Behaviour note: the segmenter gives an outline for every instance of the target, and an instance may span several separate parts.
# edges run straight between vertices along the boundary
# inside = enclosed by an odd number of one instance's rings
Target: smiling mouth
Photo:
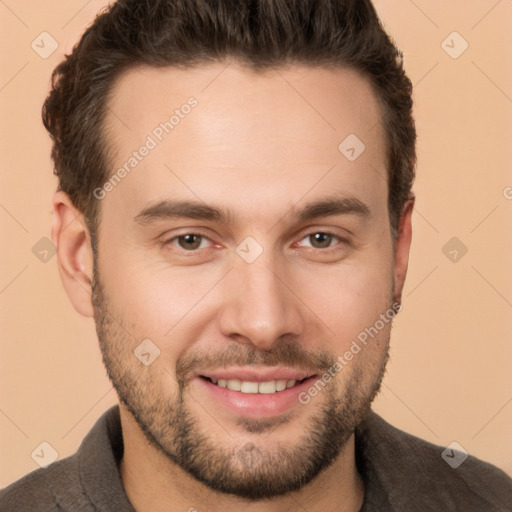
[[[204,376],[201,376],[201,378],[219,387],[226,388],[230,390],[248,394],[272,394],[281,392],[294,387],[315,376],[310,376],[300,380],[293,379],[287,380],[271,380],[263,382],[249,381],[244,381],[237,379],[215,379]]]

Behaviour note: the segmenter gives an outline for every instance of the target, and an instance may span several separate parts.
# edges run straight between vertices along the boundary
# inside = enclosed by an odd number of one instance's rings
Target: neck
[[[147,440],[137,423],[123,405],[120,405],[124,449],[124,453],[120,466],[121,476],[126,493],[136,512],[168,512],[172,510],[180,510],[192,512],[232,512],[242,510],[253,512],[289,512],[296,511],[298,507],[313,512],[318,512],[328,510],[340,512],[358,512],[362,506],[364,494],[363,484],[356,467],[354,434],[347,442],[333,464],[302,489],[287,495],[260,501],[252,501],[215,491],[196,480],[167,457]]]

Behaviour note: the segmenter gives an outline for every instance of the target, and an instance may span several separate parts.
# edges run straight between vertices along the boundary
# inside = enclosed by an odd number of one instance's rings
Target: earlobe
[[[56,247],[58,269],[65,290],[75,309],[82,315],[88,317],[93,317],[94,311],[92,301],[93,260],[90,236],[84,216],[73,204],[68,195],[61,191],[57,191],[54,195],[52,202],[53,210],[53,216],[51,234],[53,243]]]
[[[394,276],[394,300],[400,303],[408,267],[409,254],[412,238],[412,214],[415,202],[415,198],[411,197],[404,205],[400,219],[395,247]]]

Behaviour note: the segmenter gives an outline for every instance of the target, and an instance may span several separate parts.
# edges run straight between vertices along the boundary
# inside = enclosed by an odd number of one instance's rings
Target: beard
[[[125,327],[125,321],[118,322],[109,312],[110,303],[105,294],[95,260],[94,264],[92,293],[97,333],[105,367],[120,400],[133,417],[149,442],[175,464],[212,490],[251,500],[269,499],[296,491],[311,482],[334,462],[368,411],[380,388],[388,358],[389,336],[381,341],[386,349],[375,352],[369,346],[351,362],[350,373],[342,389],[338,375],[307,406],[310,412],[306,424],[301,422],[302,435],[294,444],[273,442],[272,434],[281,424],[294,421],[287,416],[261,419],[239,418],[236,428],[244,432],[244,436],[232,435],[224,429],[220,436],[212,434],[211,426],[220,423],[212,416],[211,425],[199,420],[190,409],[197,400],[190,392],[191,371],[198,368],[246,365],[287,365],[295,368],[314,369],[319,377],[335,364],[336,358],[328,352],[306,351],[297,341],[285,340],[271,350],[261,351],[244,344],[229,343],[217,354],[181,355],[176,362],[175,377],[168,370],[154,369],[158,365],[144,366],[134,357],[133,349],[142,339],[134,340]],[[248,433],[253,437],[247,442]]]

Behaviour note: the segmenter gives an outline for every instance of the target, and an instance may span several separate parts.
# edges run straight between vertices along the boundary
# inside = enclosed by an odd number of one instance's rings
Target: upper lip
[[[233,368],[212,370],[207,370],[203,372],[198,372],[197,376],[206,377],[215,380],[223,379],[228,380],[237,379],[235,380],[254,382],[265,382],[277,380],[295,380],[299,381],[317,374],[313,371],[308,371],[286,367],[268,367],[264,368],[244,367]]]

